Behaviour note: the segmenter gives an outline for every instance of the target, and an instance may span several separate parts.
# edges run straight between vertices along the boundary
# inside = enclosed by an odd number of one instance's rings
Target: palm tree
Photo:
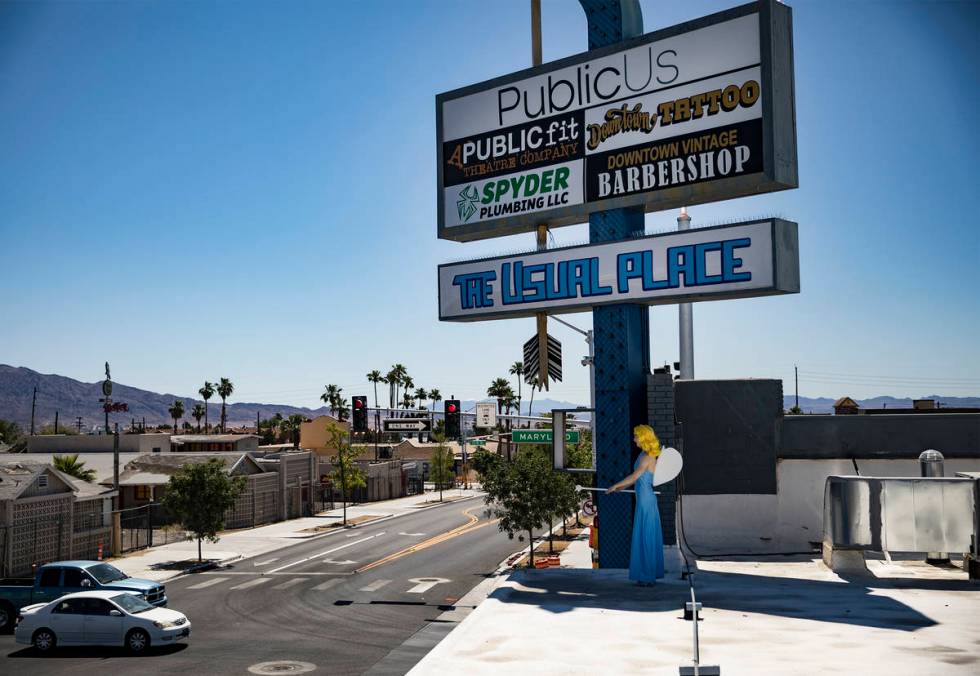
[[[299,447],[301,424],[307,420],[302,414],[291,414],[288,418],[282,422],[282,428],[287,431],[291,438],[291,441],[297,450]]]
[[[405,396],[410,399],[411,395],[410,394],[411,390],[414,388],[415,384],[412,378],[406,374],[403,377],[401,382],[404,388]],[[405,408],[409,408],[411,404],[409,406],[405,406]]]
[[[517,376],[518,391],[517,394],[517,412],[519,416],[521,413],[521,402],[522,398],[521,391],[521,386],[522,378],[525,374],[523,362],[517,361],[512,364],[509,370],[509,374]]]
[[[216,389],[218,396],[222,399],[221,422],[221,430],[224,434],[226,427],[226,399],[231,396],[234,390],[234,385],[229,379],[221,377]]]
[[[198,390],[204,401],[204,408],[205,412],[204,416],[205,422],[205,433],[209,433],[208,414],[207,415],[208,405],[208,401],[215,393],[215,389],[214,385],[208,381],[205,381],[204,386]]]
[[[410,393],[407,391],[403,394],[403,398],[401,404],[403,408],[408,409],[413,407],[414,401],[412,398]]]
[[[498,415],[503,413],[503,400],[505,399],[509,392],[512,393],[509,383],[506,378],[496,378],[487,389],[487,396],[496,398],[497,401]]]
[[[532,376],[529,384],[531,388],[531,396],[528,413],[528,417],[532,415],[534,394],[535,390],[540,388],[540,381],[537,375]],[[529,420],[529,427],[531,423]]]
[[[395,408],[396,404],[396,386],[400,381],[400,377],[394,366],[385,376],[384,381],[389,385],[389,409]]]
[[[509,392],[503,401],[504,407],[509,416],[513,408],[514,409],[517,405],[517,399],[512,390],[508,385]],[[508,429],[512,429],[512,419],[507,420]]]
[[[184,416],[184,404],[182,400],[175,400],[172,406],[167,409],[171,417],[174,421],[174,432],[177,433],[178,429],[178,420]]]
[[[415,392],[414,397],[417,401],[416,408],[422,408],[424,402],[428,397],[428,392],[423,388],[418,388]]]
[[[399,394],[399,386],[403,385],[408,375],[406,367],[399,363],[397,363],[392,366],[392,370],[389,375],[394,374],[394,386],[395,390],[393,400],[397,406]]]
[[[432,411],[435,411],[436,403],[442,399],[441,392],[437,389],[431,389],[428,393],[429,397],[432,402]]]
[[[374,391],[375,409],[378,405],[377,384],[385,380],[380,371],[376,370],[373,370],[367,374],[368,382],[372,383],[374,387]]]
[[[336,385],[332,384],[325,385],[325,392],[320,397],[329,407],[332,413],[334,413],[336,418],[340,419],[336,412],[341,408],[342,402],[342,389]]]
[[[55,455],[52,460],[52,464],[55,469],[63,473],[87,482],[93,482],[97,475],[95,469],[84,469],[85,461],[78,462],[78,453],[73,455],[63,456]]]
[[[197,422],[197,433],[200,434],[201,430],[200,422],[202,417],[205,417],[206,413],[206,409],[204,405],[200,404],[195,404],[192,410],[191,415]]]

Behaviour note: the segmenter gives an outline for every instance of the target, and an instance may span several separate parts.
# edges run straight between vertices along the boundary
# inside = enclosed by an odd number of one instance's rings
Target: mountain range
[[[87,383],[63,376],[51,374],[42,374],[31,369],[0,364],[0,418],[18,423],[27,432],[30,427],[33,391],[36,386],[35,429],[53,422],[58,411],[60,426],[74,426],[77,417],[82,417],[83,431],[104,425],[104,414],[99,400],[102,396],[102,382]],[[110,414],[110,424],[118,422],[121,428],[133,419],[152,425],[163,423],[173,424],[168,409],[177,398],[184,402],[185,420],[195,424],[189,413],[195,404],[204,403],[202,399],[166,393],[158,393],[121,384],[114,381],[112,395],[114,401],[127,403],[130,411]],[[280,413],[285,417],[295,413],[310,417],[331,413],[327,406],[314,409],[283,404],[230,402],[226,405],[228,426],[254,425],[257,413],[263,420]],[[534,410],[539,412],[557,408],[575,408],[577,404],[549,399],[535,398]],[[221,400],[215,395],[208,404],[208,419],[212,424],[220,420]],[[476,401],[463,400],[460,405],[463,411],[471,411]],[[529,401],[525,400],[523,408],[526,414]]]

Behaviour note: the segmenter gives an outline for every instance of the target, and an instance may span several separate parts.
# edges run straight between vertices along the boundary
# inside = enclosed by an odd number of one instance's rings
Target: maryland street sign
[[[526,430],[512,430],[511,435],[511,439],[512,443],[539,444],[548,444],[552,443],[553,437],[553,430],[549,429],[540,429],[532,430],[528,429]],[[580,439],[579,431],[575,430],[571,430],[565,432],[565,439],[566,443],[578,443]]]
[[[383,432],[418,432],[427,431],[431,430],[429,418],[391,418],[383,420]]]

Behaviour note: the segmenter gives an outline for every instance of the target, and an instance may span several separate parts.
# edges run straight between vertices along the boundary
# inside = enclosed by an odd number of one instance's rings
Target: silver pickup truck
[[[163,607],[167,604],[166,590],[163,584],[144,579],[132,578],[108,563],[97,561],[64,561],[47,564],[39,568],[34,578],[14,578],[0,579],[0,633],[12,630],[19,610],[28,605],[48,602],[70,593],[83,591],[106,590],[128,591],[138,595],[152,605]]]

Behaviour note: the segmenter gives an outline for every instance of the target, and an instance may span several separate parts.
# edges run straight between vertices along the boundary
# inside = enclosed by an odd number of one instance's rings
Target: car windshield
[[[120,580],[126,579],[128,576],[117,568],[108,564],[102,563],[86,569],[100,584],[105,584]]]
[[[112,601],[129,613],[136,614],[155,608],[153,606],[137,596],[129,594],[121,594],[111,598]]]

